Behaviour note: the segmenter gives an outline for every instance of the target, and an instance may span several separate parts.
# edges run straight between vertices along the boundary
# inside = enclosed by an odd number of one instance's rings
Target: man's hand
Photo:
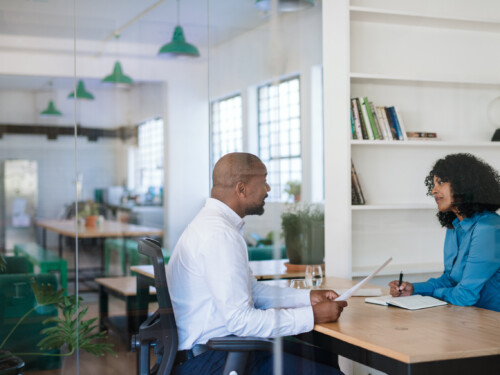
[[[328,300],[326,301],[317,303],[313,305],[314,323],[317,324],[324,323],[333,322],[337,321],[340,315],[343,310],[343,308],[347,306],[347,301],[332,301]]]
[[[310,295],[311,305],[313,306],[318,303],[328,301],[334,301],[338,296],[338,294],[332,290],[311,290]]]
[[[413,294],[414,290],[414,288],[412,284],[408,282],[402,282],[400,287],[399,285],[399,281],[398,280],[394,280],[389,283],[391,296],[395,297],[404,296],[409,296]]]

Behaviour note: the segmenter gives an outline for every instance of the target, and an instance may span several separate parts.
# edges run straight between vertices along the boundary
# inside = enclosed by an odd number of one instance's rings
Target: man
[[[280,288],[259,283],[254,278],[248,262],[247,246],[243,237],[243,218],[247,215],[263,215],[265,200],[270,189],[266,181],[267,171],[265,166],[256,155],[245,153],[231,153],[222,157],[214,167],[212,192],[203,208],[188,226],[178,241],[167,269],[167,278],[179,335],[179,350],[186,354],[189,359],[181,365],[176,366],[175,373],[220,374],[223,368],[227,353],[209,350],[204,344],[211,338],[229,335],[267,337],[289,336],[311,331],[315,323],[336,322],[347,303],[333,301],[338,295],[333,291]],[[303,373],[340,374],[338,369],[283,352],[283,369],[285,374]],[[251,354],[247,370],[248,374],[272,373],[272,353],[258,351]]]

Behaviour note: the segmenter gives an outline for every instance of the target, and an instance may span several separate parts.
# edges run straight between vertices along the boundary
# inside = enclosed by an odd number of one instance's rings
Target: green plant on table
[[[100,204],[95,202],[91,200],[89,200],[85,202],[85,203],[82,210],[78,213],[78,217],[85,218],[89,216],[98,216],[100,213]]]
[[[319,264],[323,263],[324,253],[324,213],[322,209],[308,205],[299,205],[295,204],[290,206],[288,210],[281,214],[283,234],[288,258],[292,264]]]
[[[288,181],[284,190],[289,196],[293,197],[295,203],[301,200],[301,182],[296,180],[291,180],[293,181]]]

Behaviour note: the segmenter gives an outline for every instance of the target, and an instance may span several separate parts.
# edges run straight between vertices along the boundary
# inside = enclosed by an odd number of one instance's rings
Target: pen
[[[398,289],[399,288],[400,288],[402,284],[403,278],[403,273],[401,270],[399,277]],[[399,290],[399,293],[401,293],[401,290]]]

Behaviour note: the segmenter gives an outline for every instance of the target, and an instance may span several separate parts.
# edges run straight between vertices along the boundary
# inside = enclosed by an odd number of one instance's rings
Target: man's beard
[[[245,215],[262,215],[264,212],[264,203],[263,201],[260,205],[250,206],[252,207],[247,207],[245,210]]]

